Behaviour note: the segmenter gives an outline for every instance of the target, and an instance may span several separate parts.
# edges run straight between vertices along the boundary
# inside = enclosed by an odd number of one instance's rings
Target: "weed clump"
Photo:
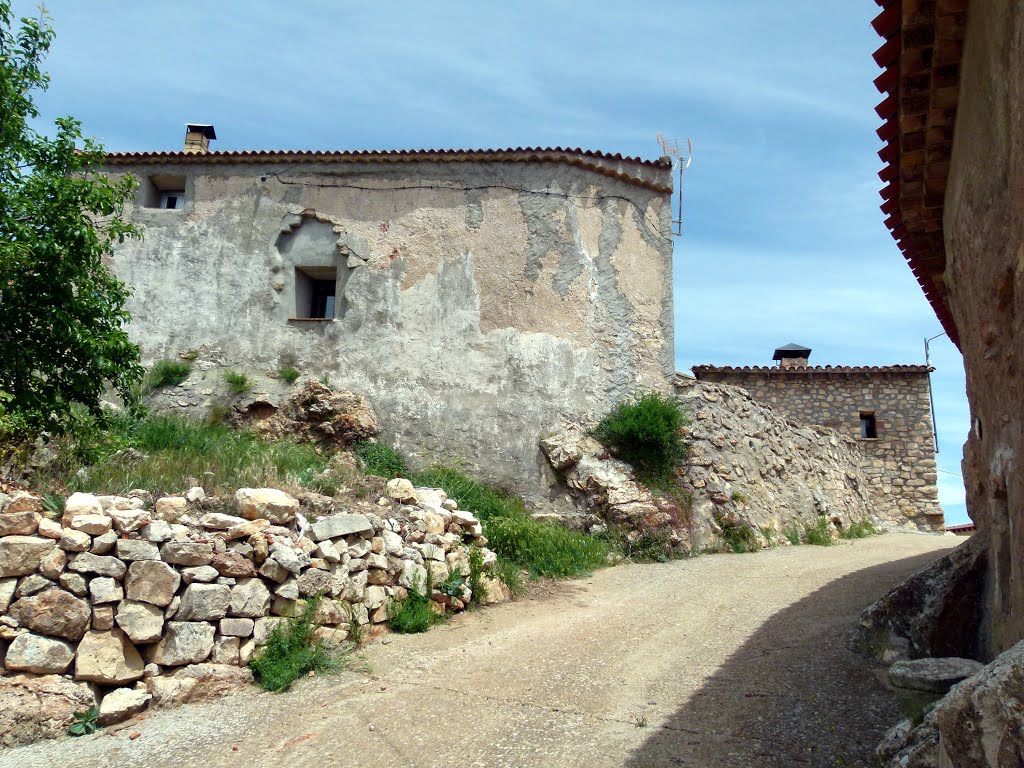
[[[831,546],[833,542],[830,530],[830,520],[825,516],[819,516],[816,522],[810,525],[805,525],[804,538],[807,544],[822,546]]]
[[[351,653],[351,648],[341,652],[332,652],[323,642],[314,639],[313,617],[320,598],[316,596],[308,601],[301,615],[297,618],[285,619],[274,628],[263,648],[254,656],[249,665],[259,685],[266,690],[273,692],[283,692],[297,679],[306,675],[310,672],[321,673],[337,672],[345,666],[346,656]]]
[[[243,395],[251,392],[254,386],[254,382],[245,374],[230,370],[225,372],[224,377],[230,391],[236,395]]]
[[[613,449],[620,458],[633,466],[643,481],[656,484],[671,478],[674,470],[685,455],[685,445],[678,431],[689,422],[682,406],[673,398],[656,393],[650,393],[632,400],[620,403],[600,421],[593,435],[603,444]]]
[[[388,625],[394,632],[409,634],[425,632],[436,624],[446,621],[446,617],[432,608],[429,596],[432,592],[431,570],[427,568],[427,585],[425,591],[421,591],[415,586],[409,589],[407,597],[400,601],[394,601],[388,605]]]
[[[799,527],[794,524],[792,524],[783,529],[782,534],[788,540],[791,545],[798,545],[803,544],[802,533]]]
[[[855,539],[866,538],[870,536],[879,535],[884,532],[879,529],[869,520],[852,521],[850,525],[840,531],[840,537],[844,539]]]
[[[297,381],[301,373],[295,367],[286,366],[278,370],[278,374],[280,378],[290,385]]]
[[[391,480],[408,474],[405,461],[401,454],[394,449],[382,443],[365,440],[357,443],[354,447],[355,454],[359,458],[366,473]]]
[[[724,546],[728,551],[738,554],[756,552],[761,549],[756,532],[748,525],[744,523],[735,523],[721,518],[719,522],[721,529],[720,536]]]
[[[175,386],[185,381],[191,373],[192,366],[190,361],[164,359],[155,362],[146,375],[144,382],[145,391],[151,392],[162,387]]]

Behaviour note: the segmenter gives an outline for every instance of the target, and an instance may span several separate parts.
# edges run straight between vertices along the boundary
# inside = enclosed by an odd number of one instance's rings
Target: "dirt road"
[[[0,752],[0,768],[36,767],[311,766],[576,767],[725,766],[864,766],[884,729],[899,717],[893,700],[864,661],[846,649],[846,634],[860,611],[889,587],[959,542],[951,538],[894,533],[829,548],[787,547],[752,555],[717,555],[660,565],[625,565],[601,571],[590,579],[557,585],[546,595],[472,613],[421,636],[394,636],[363,651],[373,672],[305,680],[284,696],[247,691],[215,702],[150,715],[139,725],[115,734],[60,740]],[[135,727],[143,735],[132,742],[127,736]]]

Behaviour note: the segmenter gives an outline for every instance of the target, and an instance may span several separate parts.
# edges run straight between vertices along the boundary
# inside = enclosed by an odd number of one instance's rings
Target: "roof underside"
[[[875,110],[885,123],[876,131],[885,144],[879,155],[885,166],[878,174],[885,185],[880,191],[885,222],[950,339],[959,347],[957,330],[950,311],[944,277],[946,263],[943,230],[943,208],[951,154],[959,90],[961,57],[969,0],[875,0],[883,9],[871,24],[886,41],[874,54],[875,61],[885,71],[873,82],[885,97]]]
[[[112,166],[141,165],[187,165],[280,164],[296,165],[311,164],[404,163],[430,162],[458,163],[462,162],[551,163],[571,165],[668,195],[672,190],[670,176],[667,184],[652,180],[642,169],[663,171],[671,168],[671,159],[666,157],[650,160],[589,150],[556,147],[548,148],[380,150],[330,151],[302,150],[213,151],[204,153],[166,152],[146,152],[108,153],[105,164]]]

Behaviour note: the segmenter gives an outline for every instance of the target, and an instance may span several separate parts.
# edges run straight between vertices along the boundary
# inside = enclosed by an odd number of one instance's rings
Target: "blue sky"
[[[316,149],[578,146],[656,158],[656,133],[694,140],[694,158],[684,183],[684,234],[675,245],[676,358],[680,370],[698,363],[768,364],[774,347],[792,341],[814,348],[812,361],[821,364],[923,363],[923,340],[942,331],[882,221],[879,202],[876,69],[870,55],[881,43],[868,24],[878,8],[872,0],[752,0],[633,2],[547,0],[507,3],[364,1],[150,3],[125,0],[48,0],[58,36],[47,65],[54,81],[40,103],[45,119],[71,113],[112,150],[179,149],[186,120],[215,123],[219,149]],[[966,522],[959,462],[969,423],[961,357],[945,337],[933,341],[933,379],[940,444],[940,494],[949,523]],[[32,14],[33,4],[18,1],[14,10]]]

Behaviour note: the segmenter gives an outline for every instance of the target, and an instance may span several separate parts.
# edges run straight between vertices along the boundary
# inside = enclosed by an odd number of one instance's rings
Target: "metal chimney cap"
[[[208,140],[216,140],[216,134],[213,124],[186,123],[187,133],[192,133],[194,132],[203,134]]]
[[[780,361],[784,358],[790,359],[793,358],[809,358],[812,349],[793,343],[776,348],[772,359],[776,361]]]

